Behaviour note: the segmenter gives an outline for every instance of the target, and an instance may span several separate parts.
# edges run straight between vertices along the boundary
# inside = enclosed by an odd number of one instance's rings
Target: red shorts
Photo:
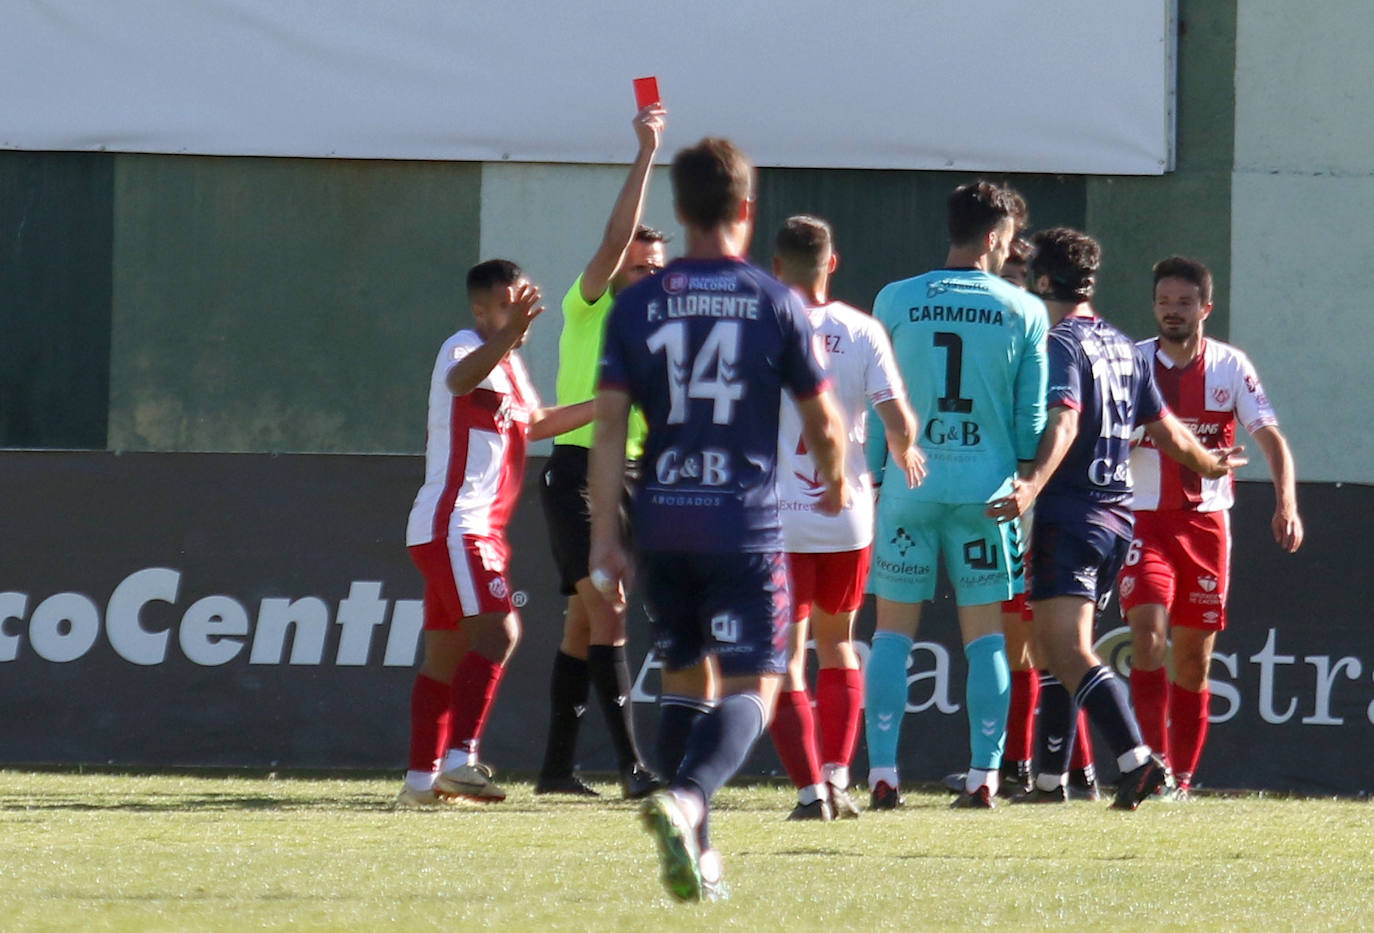
[[[458,628],[461,619],[487,613],[509,614],[512,610],[510,587],[505,576],[509,553],[508,544],[503,537],[464,536],[459,540],[438,540],[408,547],[409,553],[426,581],[423,599],[423,630],[450,630]]]
[[[1171,511],[1166,512],[1144,511],[1135,513],[1135,533],[1119,581],[1119,595],[1123,612],[1142,605],[1160,604],[1167,608],[1172,625],[1215,631],[1225,629],[1231,545],[1229,510],[1209,512]]]
[[[1001,610],[1004,615],[1016,615],[1023,621],[1029,622],[1032,618],[1032,611],[1025,592],[1016,594],[1010,599],[1002,602]]]
[[[858,550],[820,553],[788,553],[789,575],[793,597],[793,622],[809,618],[813,603],[826,612],[834,615],[859,609],[862,604],[870,566],[872,545]]]

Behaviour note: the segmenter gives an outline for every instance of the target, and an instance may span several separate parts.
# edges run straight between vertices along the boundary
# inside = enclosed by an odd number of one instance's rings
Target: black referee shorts
[[[560,592],[565,596],[574,594],[576,582],[589,575],[590,519],[588,483],[588,449],[577,445],[555,445],[541,476],[540,500],[548,528],[552,553],[559,572]],[[626,496],[622,504],[622,533],[628,533],[628,509],[629,491],[638,474],[638,463],[628,463],[626,471]]]

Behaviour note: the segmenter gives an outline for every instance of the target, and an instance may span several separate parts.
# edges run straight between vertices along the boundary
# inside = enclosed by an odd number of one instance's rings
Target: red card
[[[656,76],[648,76],[634,79],[633,83],[637,107],[641,109],[658,104],[661,100]]]

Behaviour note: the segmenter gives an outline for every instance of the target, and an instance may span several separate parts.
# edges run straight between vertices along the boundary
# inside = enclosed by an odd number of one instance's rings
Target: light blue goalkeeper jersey
[[[909,491],[903,482],[885,483],[882,494],[945,503],[982,503],[1009,492],[1018,460],[1032,460],[1045,423],[1047,311],[1040,299],[991,274],[973,269],[943,269],[886,285],[875,299],[873,314],[890,332],[898,365],[921,426],[920,446],[926,455],[929,472],[923,484]],[[881,463],[882,447],[878,444],[869,446],[869,465]]]

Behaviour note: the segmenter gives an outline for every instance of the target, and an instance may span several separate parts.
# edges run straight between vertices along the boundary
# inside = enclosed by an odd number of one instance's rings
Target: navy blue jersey
[[[1136,426],[1159,420],[1168,409],[1156,385],[1151,367],[1132,340],[1098,317],[1068,316],[1049,331],[1047,407],[1064,406],[1079,411],[1079,428],[1074,442],[1037,500],[1036,517],[1062,523],[1086,522],[1107,527],[1129,538],[1133,523],[1131,509],[1130,441]]]
[[[769,551],[782,549],[776,486],[779,405],[784,388],[800,399],[815,395],[825,381],[811,343],[811,330],[800,298],[772,277],[739,259],[679,260],[618,295],[606,324],[599,385],[625,390],[644,413],[648,427],[642,473],[634,504],[635,541],[640,550],[714,552]]]

